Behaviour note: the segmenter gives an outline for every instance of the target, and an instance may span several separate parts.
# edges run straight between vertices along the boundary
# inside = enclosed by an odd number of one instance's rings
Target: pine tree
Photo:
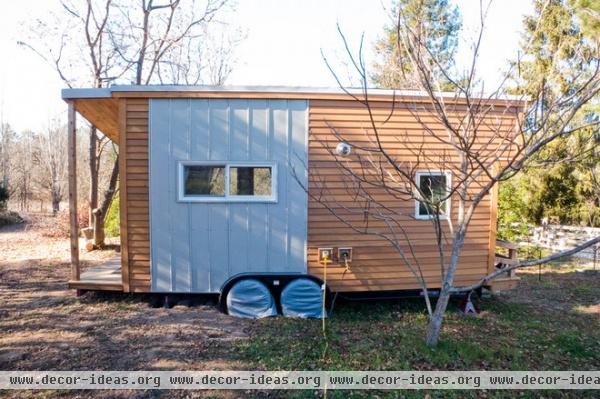
[[[574,0],[574,7],[576,11],[576,14],[580,22],[581,29],[585,36],[591,39],[594,38],[596,42],[600,41],[600,0]]]
[[[517,66],[519,77],[518,93],[533,96],[543,89],[545,101],[538,105],[538,119],[554,98],[570,94],[573,89],[572,82],[579,77],[591,73],[590,68],[592,57],[597,57],[600,34],[600,28],[598,8],[600,1],[594,0],[534,0],[534,15],[524,18],[525,32],[523,39],[523,56]],[[525,171],[522,177],[514,183],[521,185],[516,190],[523,193],[529,199],[524,207],[519,209],[521,219],[538,224],[543,217],[555,217],[565,224],[600,225],[600,186],[592,171],[600,171],[600,133],[595,125],[567,138],[557,140],[539,155],[539,167]],[[576,120],[593,120],[599,117],[598,102],[594,102],[575,116]],[[552,163],[554,159],[564,158],[567,153],[573,159],[568,163]],[[500,220],[509,217],[505,215],[499,215]],[[511,200],[501,196],[500,201]],[[500,205],[500,213],[505,208]]]
[[[535,0],[534,7],[534,14],[525,18],[525,33],[523,39],[523,47],[524,55],[518,66],[520,82],[519,93],[533,95],[542,89],[546,89],[545,96],[556,96],[568,93],[573,79],[588,70],[590,63],[590,58],[594,53],[592,46],[594,45],[589,36],[583,34],[575,8],[569,0]]]
[[[449,70],[453,65],[458,42],[458,35],[461,25],[460,15],[457,6],[451,6],[448,0],[398,0],[393,9],[392,13],[395,23],[385,28],[383,36],[377,41],[375,50],[381,60],[374,65],[375,72],[371,78],[377,86],[384,88],[407,89],[415,89],[419,88],[418,81],[407,54],[402,48],[402,44],[398,42],[397,30],[399,25],[408,26],[413,32],[421,37],[428,50],[444,70]],[[445,84],[444,78],[437,76]]]

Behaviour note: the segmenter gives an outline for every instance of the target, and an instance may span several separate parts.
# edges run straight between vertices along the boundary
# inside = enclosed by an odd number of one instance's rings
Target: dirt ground
[[[297,358],[292,348],[305,341],[308,352],[316,346],[321,335],[320,323],[298,322],[281,318],[259,321],[237,319],[221,313],[214,304],[214,298],[202,298],[192,307],[182,303],[170,309],[152,307],[152,297],[140,295],[89,293],[77,298],[75,291],[67,289],[70,255],[68,238],[47,237],[48,220],[41,221],[34,219],[27,224],[0,228],[0,370],[219,370],[268,368],[281,369],[295,368],[307,358],[304,354]],[[578,264],[566,270],[549,265],[544,267],[540,278],[535,270],[523,272],[519,289],[508,294],[498,296],[488,305],[487,316],[475,321],[461,317],[450,318],[447,328],[451,332],[453,323],[480,336],[488,320],[499,317],[510,319],[510,302],[551,319],[564,320],[566,325],[586,319],[591,321],[589,328],[595,331],[600,322],[600,303],[599,298],[600,274],[580,272]],[[164,398],[203,397],[280,397],[277,392],[250,392],[164,391],[8,391],[0,392],[0,397],[23,398],[37,397]],[[402,323],[402,314],[399,320],[385,319],[385,314],[396,315],[396,309],[401,303],[385,306],[375,303],[359,305],[364,309],[357,313],[352,305],[340,303],[341,325],[348,321],[348,331],[360,331],[361,319],[366,326],[364,342],[370,342],[369,321],[375,307],[384,314],[380,328],[389,328],[392,323]],[[82,252],[83,268],[98,264],[116,255],[114,250]],[[364,351],[365,363],[341,363],[338,369],[367,368],[372,367],[368,354],[377,353],[379,346],[367,349],[361,348],[352,352],[358,357]],[[582,329],[567,338],[576,354],[580,346],[575,338],[595,335]],[[343,341],[341,345],[339,359],[348,354]],[[420,317],[423,312],[418,309],[405,317]],[[264,365],[257,353],[267,356],[270,363]],[[308,327],[314,327],[316,334],[302,333]],[[518,329],[523,326],[509,323],[507,328]],[[508,315],[501,313],[503,308],[508,309]],[[519,323],[525,322],[516,315]]]
[[[195,370],[241,369],[245,366],[231,356],[231,341],[247,338],[247,321],[222,314],[207,298],[205,305],[186,306],[178,305],[170,309],[152,308],[148,297],[111,294],[88,293],[78,298],[73,290],[67,290],[70,256],[68,239],[43,237],[41,228],[34,223],[0,228],[0,370],[173,370],[178,369]],[[84,267],[94,265],[116,255],[113,250],[82,253]],[[26,393],[12,392],[11,395],[20,397]],[[169,396],[180,396],[176,391],[170,391]],[[117,392],[113,391],[105,396],[113,398]],[[127,398],[131,392],[121,395]]]

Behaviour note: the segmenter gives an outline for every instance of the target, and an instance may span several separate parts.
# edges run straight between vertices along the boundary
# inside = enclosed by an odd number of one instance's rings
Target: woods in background
[[[594,123],[600,116],[600,105],[596,99],[577,113],[572,124],[576,125],[583,120],[589,122],[590,128],[578,131],[576,135],[560,138],[537,156],[537,162],[523,169],[512,179],[501,184],[499,196],[499,233],[502,238],[514,238],[518,233],[518,223],[538,224],[545,218],[564,224],[600,227],[600,131]],[[590,62],[598,47],[600,35],[600,2],[593,0],[534,0],[534,14],[525,18],[521,51],[513,66],[513,71],[508,77],[511,81],[512,93],[532,97],[543,88],[548,94],[539,111],[543,113],[556,98],[571,93],[574,81],[591,73]],[[403,47],[397,44],[399,25],[410,26],[424,38],[427,52],[440,64],[434,70],[443,70],[455,74],[452,78],[460,80],[461,72],[456,70],[454,60],[459,43],[461,17],[458,8],[447,0],[398,0],[392,10],[392,16],[396,17],[401,8],[400,18],[386,28],[376,45],[377,61],[373,66],[372,80],[379,88],[418,89],[415,72]],[[451,89],[446,76],[438,76],[444,90]]]
[[[225,0],[187,1],[183,0],[128,2],[113,0],[82,1],[62,0],[59,11],[36,22],[30,32],[24,34],[21,43],[45,59],[69,87],[104,87],[113,83],[136,84],[170,83],[189,84],[224,84],[235,64],[233,50],[243,36],[217,19],[229,5]],[[566,138],[559,139],[540,155],[537,164],[523,168],[514,178],[500,185],[499,231],[502,237],[515,222],[538,224],[545,217],[564,224],[600,226],[600,134],[592,122],[598,120],[600,106],[596,100],[577,113],[575,121],[590,121],[590,127]],[[551,103],[554,97],[568,94],[573,80],[589,73],[589,60],[597,48],[600,31],[598,16],[600,5],[597,0],[534,0],[534,14],[525,19],[522,51],[514,61],[512,79],[513,93],[528,95],[545,87],[549,97],[544,101]],[[418,87],[418,77],[403,47],[397,45],[399,24],[410,26],[423,37],[426,49],[440,65],[431,69],[456,72],[452,79],[461,80],[454,61],[459,43],[461,17],[457,6],[448,0],[398,0],[391,11],[396,16],[376,44],[377,61],[373,65],[372,81],[381,88],[413,89]],[[39,209],[41,201],[50,204],[53,212],[57,212],[65,195],[63,162],[61,125],[58,121],[40,132],[15,132],[5,123],[0,132],[0,163],[1,183],[11,196],[11,203],[23,210]],[[93,222],[92,209],[108,209],[118,188],[117,180],[109,178],[117,172],[118,148],[92,126],[81,133],[80,163],[88,166],[78,179],[80,192],[87,193],[88,218]],[[103,212],[95,228],[103,229],[109,212]],[[436,75],[444,90],[449,88],[448,78]]]
[[[16,132],[6,123],[0,129],[0,159],[2,159],[2,185],[5,189],[10,201],[11,208],[23,212],[50,212],[55,215],[63,210],[63,205],[67,198],[66,126],[59,120],[54,120],[49,122],[45,128],[35,132],[33,131]],[[112,148],[100,160],[104,172],[99,175],[100,188],[105,190],[108,184],[107,166],[117,154]],[[86,139],[89,133],[87,129],[82,129],[79,134],[80,140],[79,162],[85,163],[89,162],[85,149],[88,145]],[[84,169],[80,169],[77,183],[84,189],[89,189],[89,173]]]
[[[57,11],[35,21],[19,42],[25,48],[32,51],[46,61],[69,88],[84,87],[102,88],[115,84],[210,84],[221,85],[226,81],[235,63],[233,51],[242,38],[242,34],[217,18],[230,7],[228,0],[175,0],[163,1],[145,0],[138,2],[111,0],[61,0]],[[85,180],[78,177],[79,192],[87,192],[87,218],[92,229],[95,247],[103,247],[105,225],[110,217],[109,212],[118,191],[118,147],[93,125],[84,130],[87,134],[86,147],[79,150],[78,154],[86,153],[86,159],[81,162],[88,166]],[[27,159],[46,172],[35,184],[48,190],[56,211],[64,195],[64,153],[48,152],[43,146],[49,142],[51,135],[36,133],[35,138],[41,145],[36,159]],[[17,186],[9,182],[5,184],[11,191],[20,191],[24,210],[31,195],[29,172],[24,170]],[[15,143],[26,145],[28,140],[25,134],[16,136]],[[60,166],[56,163],[59,158],[62,162]]]
[[[538,156],[534,164],[524,170],[512,180],[503,183],[500,187],[499,233],[504,238],[513,238],[519,234],[519,223],[539,224],[544,218],[556,223],[596,227],[600,226],[600,132],[597,122],[600,117],[600,105],[597,98],[583,108],[574,116],[572,124],[589,124],[587,128],[579,130],[576,134],[559,138]],[[516,66],[519,74],[515,93],[530,95],[544,86],[546,90],[546,97],[540,107],[540,113],[556,98],[573,92],[575,80],[593,73],[591,61],[600,44],[600,2],[583,0],[536,0],[534,4],[535,15],[525,19],[524,51]]]

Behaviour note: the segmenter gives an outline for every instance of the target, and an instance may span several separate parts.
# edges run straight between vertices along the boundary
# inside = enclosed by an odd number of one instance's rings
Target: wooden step
[[[517,287],[521,277],[514,276],[512,277],[499,277],[489,282],[485,287],[489,289],[494,293],[512,290]]]
[[[113,281],[103,281],[99,280],[87,281],[78,280],[80,281],[72,280],[68,280],[68,288],[71,289],[94,290],[101,291],[123,291],[123,287],[122,283],[118,283]]]
[[[495,263],[501,263],[507,265],[514,265],[519,263],[521,261],[520,260],[516,258],[512,258],[501,256],[496,255],[495,258]]]
[[[519,244],[517,243],[512,242],[500,239],[497,239],[496,242],[496,246],[499,247],[510,249],[519,249]]]

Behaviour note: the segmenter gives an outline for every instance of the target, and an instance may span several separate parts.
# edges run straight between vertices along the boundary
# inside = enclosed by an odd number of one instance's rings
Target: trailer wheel
[[[274,298],[266,285],[257,279],[247,278],[236,282],[227,293],[226,302],[226,310],[229,315],[245,318],[263,318],[277,315],[277,310]]]
[[[323,305],[323,287],[313,280],[306,278],[297,278],[286,285],[282,291],[280,299],[282,314],[287,317],[308,318],[318,318],[327,317],[327,313]]]

